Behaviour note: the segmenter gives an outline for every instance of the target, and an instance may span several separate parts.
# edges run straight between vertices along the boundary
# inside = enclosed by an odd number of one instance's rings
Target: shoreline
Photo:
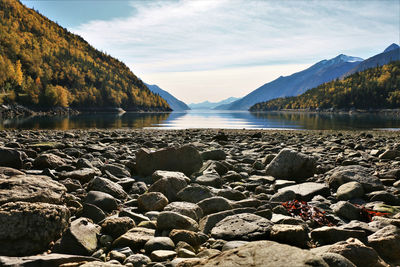
[[[140,113],[170,113],[174,111],[155,110],[153,111],[136,109],[134,110],[131,109],[125,110],[121,108],[113,107],[91,108],[65,108],[61,107],[49,108],[41,108],[43,109],[21,106],[23,105],[14,104],[12,105],[0,105],[0,119],[23,118],[27,117],[46,116],[65,116],[69,115],[90,114],[101,114],[105,113],[112,114],[122,114],[127,112]]]
[[[346,114],[350,115],[365,114],[385,114],[396,115],[400,116],[400,109],[385,109],[363,110],[329,110],[331,109],[325,110],[320,110],[300,109],[283,109],[279,110],[257,111],[248,111],[251,113],[289,113],[310,114],[337,114],[342,115]]]

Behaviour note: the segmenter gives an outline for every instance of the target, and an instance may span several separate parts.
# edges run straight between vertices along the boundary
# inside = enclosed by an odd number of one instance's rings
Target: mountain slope
[[[170,110],[168,103],[158,95],[152,93],[129,69],[126,65],[114,58],[95,49],[79,36],[72,34],[65,29],[33,10],[26,7],[16,0],[0,0],[0,101],[11,102],[15,101],[26,105],[43,107],[60,106],[70,106],[79,108],[121,107],[127,110]]]
[[[393,43],[388,47],[381,53],[369,58],[365,60],[345,74],[344,75],[343,77],[345,77],[352,74],[356,72],[362,71],[366,69],[384,65],[389,63],[392,61],[400,60],[400,46],[396,44]]]
[[[206,101],[199,103],[193,103],[189,104],[189,107],[192,109],[216,109],[220,106],[229,104],[241,98],[231,97],[230,97],[228,98],[218,102],[212,102]]]
[[[326,82],[331,81],[342,76],[345,73],[357,66],[362,60],[361,58],[351,57],[342,54],[330,60],[323,60],[304,70],[285,77],[282,76],[277,79],[258,88],[241,99],[234,102],[226,108],[230,110],[246,110],[256,103],[280,97],[291,96],[295,96],[305,92],[307,90]]]
[[[266,102],[254,104],[249,111],[262,111],[288,109],[314,109],[319,108],[326,109],[330,108],[349,109],[353,108],[364,109],[400,108],[400,61],[396,61],[389,64],[365,70],[351,75],[342,80],[337,80],[326,83],[310,90],[299,96],[273,99]]]
[[[179,111],[190,110],[190,108],[182,101],[181,101],[166,91],[160,88],[159,86],[155,85],[150,85],[146,83],[145,84],[149,89],[151,91],[156,94],[160,95],[163,99],[165,99],[173,111]]]

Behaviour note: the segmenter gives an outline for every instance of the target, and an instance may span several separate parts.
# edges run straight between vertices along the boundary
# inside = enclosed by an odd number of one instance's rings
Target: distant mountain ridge
[[[323,60],[304,70],[285,77],[282,76],[271,82],[267,83],[240,99],[221,108],[232,110],[248,110],[253,105],[259,102],[265,101],[279,97],[294,96],[301,94],[310,89],[324,83],[337,79],[352,69],[354,69],[364,59],[356,57],[348,56],[341,54],[336,57],[329,60]]]
[[[343,77],[346,77],[356,72],[358,72],[371,68],[378,66],[381,66],[387,64],[392,61],[395,61],[400,60],[400,46],[394,43],[389,46],[381,53],[371,57],[365,60],[343,75]]]
[[[192,109],[218,109],[216,108],[222,105],[226,105],[231,103],[241,98],[231,97],[230,97],[228,98],[218,102],[212,102],[206,101],[199,103],[193,103],[189,104],[189,107]]]
[[[159,95],[164,99],[165,99],[173,111],[179,111],[190,110],[189,106],[188,106],[182,101],[178,99],[172,95],[168,92],[162,89],[158,86],[156,85],[152,85],[145,83],[145,84],[149,89],[151,91]]]

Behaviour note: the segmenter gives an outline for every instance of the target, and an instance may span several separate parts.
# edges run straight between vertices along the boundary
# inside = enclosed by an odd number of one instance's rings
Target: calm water
[[[113,114],[87,114],[65,117],[40,117],[24,118],[0,120],[0,129],[64,129],[107,128],[150,128],[152,127],[170,129],[201,128],[209,128],[248,129],[252,128],[275,129],[313,129],[318,130],[329,129],[333,129],[337,130],[342,129],[400,129],[400,117],[371,114],[357,114],[353,115],[343,114],[316,114],[294,113],[252,113],[240,111],[207,111],[194,110],[186,112],[158,113],[125,113],[121,115]]]

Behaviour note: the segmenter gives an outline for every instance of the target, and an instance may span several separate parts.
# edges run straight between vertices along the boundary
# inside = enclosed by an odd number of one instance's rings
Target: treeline
[[[34,11],[25,7],[18,0],[0,0],[0,102],[5,103],[17,102],[25,105],[47,107],[57,106],[88,107],[121,107],[128,110],[170,110],[169,106],[163,98],[151,92],[129,69],[126,65],[106,54],[95,49],[79,36],[72,34],[62,27]]]
[[[368,69],[364,71],[355,73],[342,80],[337,80],[325,83],[315,88],[311,89],[300,95],[295,97],[291,97],[279,98],[268,101],[255,104],[250,109],[250,111],[264,111],[288,109],[327,109],[331,108],[340,109],[349,109],[353,108],[360,109],[367,109],[400,108],[400,61],[396,61],[389,64],[378,67]]]

